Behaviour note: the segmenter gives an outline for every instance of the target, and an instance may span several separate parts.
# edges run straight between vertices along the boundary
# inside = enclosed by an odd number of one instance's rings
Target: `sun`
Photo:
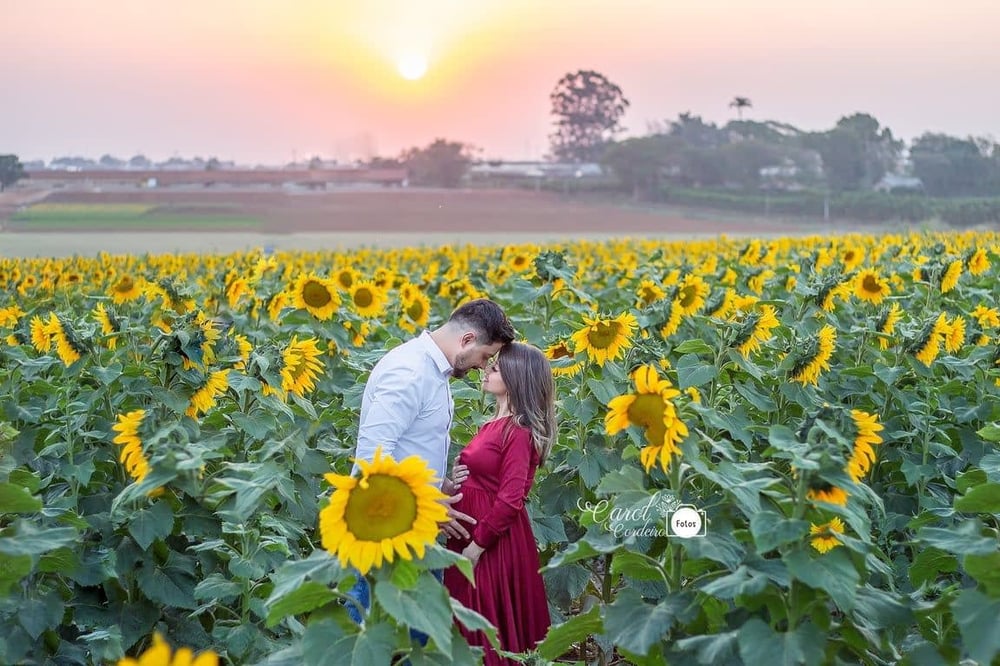
[[[414,54],[412,53],[401,56],[397,63],[397,69],[400,75],[406,80],[415,81],[422,78],[427,73],[428,65],[426,57],[420,54]]]

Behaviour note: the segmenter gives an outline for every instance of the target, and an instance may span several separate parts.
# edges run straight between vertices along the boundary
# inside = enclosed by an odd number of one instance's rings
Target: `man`
[[[483,369],[489,360],[515,338],[514,329],[500,306],[489,299],[477,299],[459,306],[439,329],[427,331],[387,352],[372,370],[364,390],[355,459],[372,461],[377,447],[397,461],[416,455],[424,459],[437,477],[450,505],[461,498],[456,493],[462,477],[453,480],[447,478],[447,462],[454,405],[449,383],[450,377],[463,378],[471,369]],[[460,521],[475,524],[473,518],[449,509],[450,521],[441,527],[448,536],[468,538],[469,533]],[[368,591],[363,577],[352,593],[364,607],[368,608]],[[356,608],[349,604],[352,617],[361,620]]]

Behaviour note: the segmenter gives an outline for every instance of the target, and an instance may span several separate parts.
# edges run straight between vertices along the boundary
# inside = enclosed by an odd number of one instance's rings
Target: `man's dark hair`
[[[477,299],[465,303],[455,309],[449,318],[449,322],[453,322],[463,326],[468,326],[476,331],[480,344],[489,345],[499,342],[505,345],[513,341],[515,336],[514,328],[501,307],[496,303],[488,299]]]

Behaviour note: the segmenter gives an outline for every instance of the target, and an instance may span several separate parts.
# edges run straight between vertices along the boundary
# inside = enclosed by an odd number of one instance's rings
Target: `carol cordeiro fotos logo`
[[[690,504],[683,504],[669,492],[660,492],[642,501],[629,505],[623,505],[611,499],[602,499],[595,502],[577,501],[577,506],[580,511],[589,516],[588,522],[602,526],[607,531],[617,538],[640,537],[672,537],[683,538],[702,537],[706,535],[707,523],[705,512]]]

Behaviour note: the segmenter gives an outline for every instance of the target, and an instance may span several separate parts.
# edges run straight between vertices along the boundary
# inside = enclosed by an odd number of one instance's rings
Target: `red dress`
[[[469,477],[461,487],[462,499],[454,506],[457,510],[475,517],[478,522],[472,531],[472,539],[485,549],[474,569],[475,587],[471,585],[462,573],[453,567],[445,571],[444,582],[453,598],[484,616],[497,628],[500,645],[506,651],[523,652],[533,649],[545,635],[550,625],[546,593],[541,575],[537,547],[524,501],[532,485],[538,464],[538,455],[533,445],[530,430],[511,424],[504,434],[510,416],[485,423],[457,459],[469,467]],[[481,632],[470,632],[460,625],[461,630],[470,644],[481,646],[486,650],[484,663],[488,666],[516,663],[498,656]],[[468,540],[449,539],[447,546],[458,553],[465,549]]]

